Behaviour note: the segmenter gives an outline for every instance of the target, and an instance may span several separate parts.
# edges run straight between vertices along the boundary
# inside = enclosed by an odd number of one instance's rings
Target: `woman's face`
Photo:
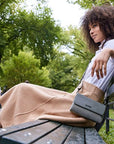
[[[95,23],[94,24],[90,24],[89,27],[90,31],[90,35],[93,40],[95,43],[99,43],[100,42],[101,43],[105,38],[104,34],[103,33],[100,29],[99,24]]]

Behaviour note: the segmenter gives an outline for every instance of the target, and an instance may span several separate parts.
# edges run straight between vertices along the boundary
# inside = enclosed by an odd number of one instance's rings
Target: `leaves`
[[[20,8],[18,4],[7,2],[7,6],[0,10],[0,19],[1,17],[0,26],[0,37],[1,39],[0,44],[1,52],[0,50],[1,70],[1,77],[0,82],[1,86],[8,85],[8,89],[9,88],[18,83],[28,80],[32,83],[46,86],[71,92],[74,90],[80,80],[83,73],[92,55],[87,49],[87,47],[78,28],[70,26],[67,30],[62,30],[61,26],[56,25],[55,21],[52,17],[52,12],[46,5],[42,5],[42,3],[39,3],[36,9],[36,12],[28,12],[25,10]],[[59,52],[62,47],[70,51],[66,55],[65,53]],[[30,55],[30,50],[32,52]]]
[[[26,46],[30,48],[29,49],[33,51],[37,58],[39,58],[41,61],[41,66],[44,66],[48,64],[50,58],[51,59],[52,58],[53,50],[53,45],[57,43],[60,39],[60,34],[61,28],[55,24],[55,22],[53,18],[51,18],[51,10],[47,7],[40,4],[38,5],[36,13],[32,12],[32,11],[28,13],[27,11],[16,7],[14,3],[12,3],[13,7],[7,7],[8,11],[6,11],[5,7],[3,11],[0,11],[1,16],[0,17],[1,18],[0,25],[0,37],[1,37],[3,41],[0,42],[0,45],[2,49],[2,51],[0,51],[0,56],[1,54],[0,61],[6,49],[10,49],[11,54],[18,54],[19,50],[24,50],[22,49]],[[8,1],[7,4],[9,4]],[[5,15],[4,13],[5,11]]]
[[[80,80],[80,78],[77,73],[78,73],[79,63],[79,59],[73,55],[66,54],[61,52],[57,53],[56,54],[56,55],[53,61],[50,61],[49,65],[47,67],[49,70],[50,74],[49,76],[52,81],[52,86],[53,88],[63,90],[68,92],[72,92],[76,87]]]
[[[75,4],[79,4],[81,7],[86,9],[91,8],[96,5],[97,6],[99,6],[105,4],[109,4],[114,5],[114,1],[112,0],[66,0],[70,3]]]
[[[19,56],[14,55],[8,60],[7,60],[3,63],[1,63],[2,76],[0,80],[0,83],[2,86],[7,85],[8,88],[10,88],[15,85],[19,83],[24,82],[27,80],[29,80],[30,83],[42,85],[46,86],[50,86],[51,84],[51,80],[49,78],[49,74],[48,70],[44,67],[45,68],[40,68],[40,60],[36,59],[32,52],[24,52],[20,51],[18,55]]]
[[[89,62],[93,56],[94,54],[91,53],[87,47],[87,46],[82,36],[82,33],[80,29],[78,29],[75,27],[70,26],[68,29],[69,30],[64,30],[63,32],[64,38],[63,45],[66,46],[66,49],[69,49],[70,53],[71,53],[77,57],[78,58],[79,58],[82,63],[80,66],[80,70],[82,68],[84,70],[85,70]]]

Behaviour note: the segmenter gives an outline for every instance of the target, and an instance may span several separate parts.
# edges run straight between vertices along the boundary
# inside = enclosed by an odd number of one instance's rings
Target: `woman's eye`
[[[94,23],[93,28],[97,26],[97,24],[95,24]]]
[[[92,29],[89,29],[89,33],[91,30]]]

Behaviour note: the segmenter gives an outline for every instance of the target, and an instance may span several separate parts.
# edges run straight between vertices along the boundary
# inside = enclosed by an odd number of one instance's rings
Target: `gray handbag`
[[[71,106],[70,111],[72,111],[72,112],[77,114],[83,117],[98,123],[102,123],[100,122],[102,121],[106,106],[105,105],[95,101],[81,94],[77,93],[77,95],[76,95],[74,100]]]

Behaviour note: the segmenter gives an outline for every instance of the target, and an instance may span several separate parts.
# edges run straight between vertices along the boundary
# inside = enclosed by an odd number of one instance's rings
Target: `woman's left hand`
[[[94,76],[94,72],[96,72],[97,77],[99,80],[101,75],[102,79],[105,74],[106,76],[107,71],[107,63],[109,59],[109,58],[114,51],[114,50],[106,48],[107,49],[105,49],[100,53],[98,54],[96,58],[92,67],[91,74],[91,76]]]

